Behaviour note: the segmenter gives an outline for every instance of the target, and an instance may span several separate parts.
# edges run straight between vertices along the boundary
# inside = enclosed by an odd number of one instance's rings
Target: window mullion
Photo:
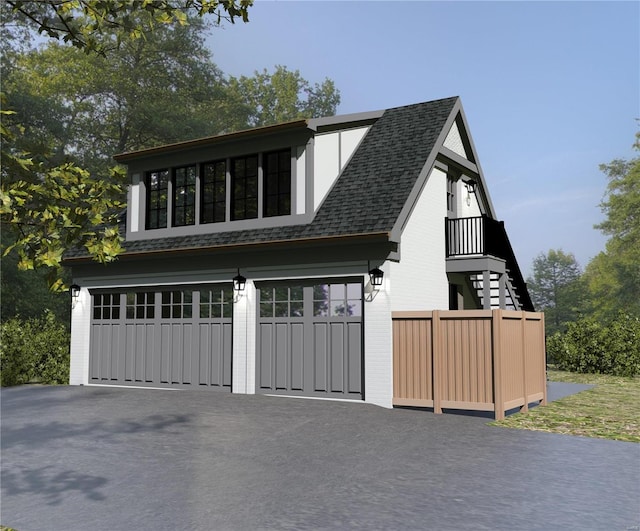
[[[167,227],[169,228],[174,226],[174,203],[173,198],[174,190],[175,170],[173,167],[170,172],[167,184]]]
[[[263,159],[264,161],[263,153],[258,153],[258,183],[257,192],[258,196],[257,199],[258,203],[257,208],[258,218],[263,218],[263,184],[264,180],[263,175],[264,175],[263,168]]]
[[[232,207],[231,198],[232,181],[231,176],[231,158],[227,158],[225,162],[225,176],[226,188],[225,192],[226,198],[225,222],[229,222],[231,219],[231,211]]]

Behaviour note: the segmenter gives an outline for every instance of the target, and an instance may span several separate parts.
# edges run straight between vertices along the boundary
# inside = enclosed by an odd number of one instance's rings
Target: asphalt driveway
[[[188,391],[121,389],[93,387],[22,387],[1,390],[1,523],[23,531],[54,530],[309,530],[314,529],[539,530],[638,530],[640,525],[640,445],[486,426],[487,418],[401,409],[387,410],[364,404]]]

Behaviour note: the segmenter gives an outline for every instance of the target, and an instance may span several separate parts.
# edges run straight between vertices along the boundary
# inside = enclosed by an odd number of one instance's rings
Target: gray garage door
[[[232,329],[233,292],[231,286],[176,287],[130,291],[92,291],[92,311],[89,378],[89,383],[169,387],[213,388],[230,391],[231,387]]]
[[[362,282],[336,280],[323,282],[319,281],[293,284],[262,284],[258,286],[258,319],[257,392],[269,393],[363,399],[363,318]]]

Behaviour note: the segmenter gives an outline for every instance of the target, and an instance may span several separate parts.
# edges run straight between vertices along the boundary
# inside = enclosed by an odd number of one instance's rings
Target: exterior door
[[[92,315],[89,371],[89,383],[165,387],[213,388],[230,391],[231,387],[232,331],[233,292],[231,286],[210,285],[193,287],[178,286],[159,289],[100,291],[92,293]]]
[[[363,400],[363,286],[360,280],[337,279],[333,280],[296,283],[279,283],[258,285],[258,305],[257,366],[256,382],[257,392],[356,399]]]

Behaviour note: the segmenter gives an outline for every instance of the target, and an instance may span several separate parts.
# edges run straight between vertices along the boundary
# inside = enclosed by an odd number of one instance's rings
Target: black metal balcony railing
[[[446,257],[460,257],[477,255],[482,256],[493,256],[505,260],[512,282],[518,293],[523,309],[529,311],[534,311],[530,297],[504,226],[504,222],[496,220],[483,216],[464,218],[445,218]]]

